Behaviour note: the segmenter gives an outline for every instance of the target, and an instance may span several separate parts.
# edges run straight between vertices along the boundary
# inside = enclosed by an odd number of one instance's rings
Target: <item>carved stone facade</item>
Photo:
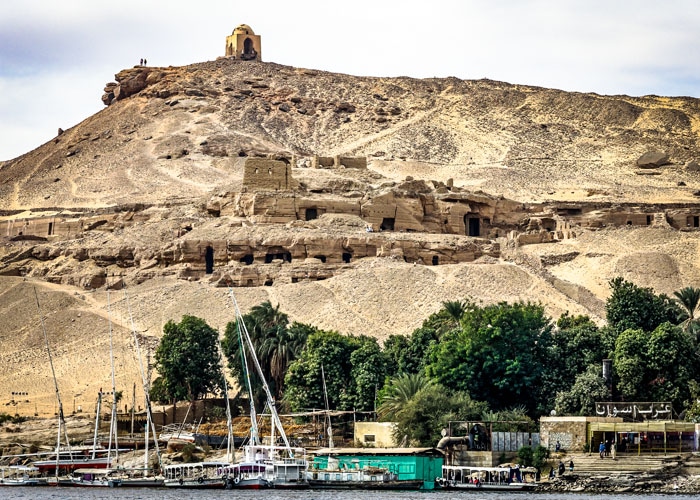
[[[631,205],[588,203],[557,203],[533,205],[448,186],[440,182],[409,179],[403,182],[386,182],[377,187],[351,182],[311,191],[292,176],[296,158],[285,153],[262,158],[245,158],[242,189],[215,195],[204,205],[207,212],[191,219],[199,225],[226,226],[226,231],[217,230],[211,236],[189,235],[193,222],[183,221],[172,230],[172,239],[138,247],[126,243],[119,247],[84,247],[79,239],[100,232],[122,231],[138,223],[159,219],[159,210],[168,211],[167,207],[124,206],[102,211],[68,211],[37,215],[4,213],[0,220],[0,237],[17,242],[15,250],[2,257],[3,275],[21,275],[31,271],[33,266],[67,257],[79,264],[57,271],[43,270],[49,281],[95,288],[104,283],[105,267],[138,268],[138,280],[170,273],[185,279],[208,279],[224,286],[256,286],[328,279],[362,258],[386,257],[418,265],[441,265],[475,261],[483,256],[501,258],[504,250],[530,244],[548,243],[576,237],[577,232],[608,226],[638,225],[659,226],[688,231],[700,231],[700,208],[696,205]],[[314,157],[313,163],[324,168],[365,168],[365,158],[337,157]],[[563,283],[561,292],[586,302],[584,291]],[[558,280],[551,276],[551,284],[560,290]]]

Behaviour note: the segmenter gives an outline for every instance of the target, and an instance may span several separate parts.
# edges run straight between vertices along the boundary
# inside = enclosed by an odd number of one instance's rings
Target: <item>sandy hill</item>
[[[690,98],[608,96],[567,92],[484,80],[367,78],[227,58],[183,67],[126,69],[105,90],[105,109],[29,153],[0,165],[0,206],[4,231],[0,256],[0,404],[5,405],[16,391],[30,394],[6,410],[53,412],[53,391],[35,293],[39,299],[66,407],[93,405],[98,387],[109,387],[109,324],[113,329],[118,362],[118,385],[128,392],[137,377],[131,321],[145,346],[156,346],[164,322],[188,314],[199,316],[221,331],[233,317],[228,289],[218,280],[197,275],[199,241],[231,247],[242,241],[268,248],[355,241],[364,236],[365,221],[355,215],[329,214],[314,221],[257,222],[241,208],[246,159],[283,156],[296,159],[290,170],[301,188],[276,200],[337,196],[344,202],[393,197],[413,179],[426,181],[427,191],[411,183],[409,198],[419,200],[453,196],[496,206],[506,199],[512,206],[539,207],[575,205],[586,213],[628,207],[657,214],[672,206],[700,216],[698,158],[699,100]],[[565,311],[588,315],[602,323],[608,280],[618,275],[665,293],[700,282],[697,230],[662,223],[632,224],[611,220],[597,225],[583,224],[547,243],[519,245],[507,235],[527,229],[531,217],[513,216],[506,226],[473,242],[462,233],[418,231],[384,234],[378,248],[436,248],[448,255],[472,255],[445,265],[424,265],[388,251],[338,264],[309,259],[293,264],[318,280],[275,279],[273,286],[236,286],[235,294],[244,311],[269,298],[294,320],[345,333],[373,335],[382,340],[392,333],[408,334],[445,301],[469,297],[484,303],[519,300],[541,302],[554,318]],[[36,219],[75,222],[78,231],[39,237],[17,230],[17,226]],[[308,168],[313,156],[367,157],[367,169]],[[636,161],[649,152],[665,158],[648,170]],[[212,200],[227,199],[234,210],[213,214]],[[217,264],[233,273],[237,260]],[[285,265],[277,262],[274,276],[285,276]],[[107,284],[127,287],[107,293]]]

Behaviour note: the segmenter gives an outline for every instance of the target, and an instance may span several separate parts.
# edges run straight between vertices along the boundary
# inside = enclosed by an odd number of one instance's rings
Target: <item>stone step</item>
[[[568,462],[574,460],[574,471],[578,474],[598,474],[602,473],[614,475],[635,474],[646,472],[657,472],[678,467],[684,460],[678,455],[654,456],[631,456],[625,455],[616,457],[616,460],[611,457],[606,457],[602,459],[596,454],[580,454],[555,457],[556,464],[560,458],[563,461],[568,471]]]

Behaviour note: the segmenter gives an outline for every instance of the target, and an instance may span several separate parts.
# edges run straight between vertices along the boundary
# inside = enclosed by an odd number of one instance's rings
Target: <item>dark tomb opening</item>
[[[480,236],[480,219],[477,217],[469,217],[465,216],[465,224],[467,231],[467,236],[478,237]]]
[[[205,262],[206,274],[212,274],[214,266],[214,248],[210,245],[206,247],[205,254]]]

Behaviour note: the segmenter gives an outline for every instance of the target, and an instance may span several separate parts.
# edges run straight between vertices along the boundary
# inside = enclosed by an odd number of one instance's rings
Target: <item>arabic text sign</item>
[[[672,420],[672,406],[670,402],[637,402],[633,403],[623,402],[596,402],[596,415],[606,417],[627,417],[636,420]]]

